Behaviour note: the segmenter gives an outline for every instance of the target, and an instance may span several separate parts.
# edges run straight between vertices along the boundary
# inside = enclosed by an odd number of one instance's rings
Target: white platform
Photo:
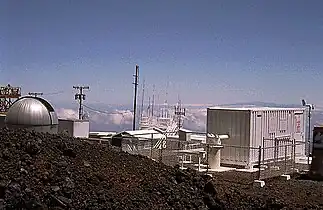
[[[243,172],[247,172],[251,173],[259,171],[259,169],[260,168],[250,168],[248,169],[236,169],[236,171]],[[263,171],[266,169],[261,168],[260,170]]]
[[[221,167],[217,169],[208,169],[209,172],[222,172],[231,171],[235,170],[235,168],[223,167]],[[207,169],[202,169],[199,171],[207,171]]]

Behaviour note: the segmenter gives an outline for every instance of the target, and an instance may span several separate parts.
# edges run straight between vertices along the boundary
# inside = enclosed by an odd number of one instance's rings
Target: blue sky
[[[35,91],[50,93],[65,90],[63,94],[45,96],[54,103],[74,101],[72,85],[81,84],[89,85],[91,89],[88,93],[87,101],[114,104],[132,103],[133,90],[132,86],[135,64],[139,64],[141,81],[145,78],[147,89],[146,94],[151,93],[154,85],[161,101],[168,89],[170,102],[175,102],[179,94],[184,103],[198,104],[209,103],[219,104],[252,101],[262,101],[288,103],[298,103],[303,96],[312,103],[323,104],[321,90],[323,63],[323,1],[276,0],[220,1],[165,0],[161,1],[147,0],[133,1],[129,0],[63,1],[31,0],[27,1],[9,0],[0,0],[0,84],[10,84],[22,87],[24,92]]]

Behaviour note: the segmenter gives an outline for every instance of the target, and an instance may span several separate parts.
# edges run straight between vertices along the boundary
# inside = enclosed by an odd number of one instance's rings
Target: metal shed
[[[260,146],[263,148],[276,146],[280,144],[292,144],[293,141],[300,144],[296,149],[296,156],[305,156],[305,116],[304,118],[305,108],[259,108],[254,107],[250,108],[235,108],[213,107],[207,109],[207,133],[215,133],[228,134],[230,139],[223,141],[224,147],[221,151],[221,163],[225,164],[240,165],[249,168],[258,163],[258,152],[257,148]],[[263,161],[269,160],[274,156],[273,151],[270,150],[268,154],[263,154]]]

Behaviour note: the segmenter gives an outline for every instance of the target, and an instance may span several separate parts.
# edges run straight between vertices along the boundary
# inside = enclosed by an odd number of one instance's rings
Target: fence
[[[230,179],[230,173],[240,173],[238,177],[244,177],[247,183],[251,183],[256,179],[261,180],[271,178],[285,174],[291,174],[298,170],[310,169],[306,159],[301,163],[297,158],[303,154],[305,147],[304,142],[299,142],[286,138],[274,139],[263,139],[263,146],[257,147],[247,147],[231,145],[222,145],[225,147],[221,151],[221,165],[237,168],[234,172],[223,173],[225,179]],[[131,154],[142,155],[146,156],[156,161],[158,161],[170,166],[180,165],[183,168],[193,168],[202,171],[208,172],[208,146],[199,142],[189,141],[185,141],[173,138],[155,138],[144,137],[140,138],[126,137],[122,137],[122,142],[121,146],[122,150]],[[232,175],[234,180],[237,175]]]
[[[263,143],[264,147],[259,147],[258,164],[259,168],[257,177],[260,181],[260,179],[266,179],[271,178],[285,174],[291,174],[297,171],[309,170],[308,157],[301,161],[301,157],[305,158],[305,146],[306,146],[305,142],[302,142],[286,138],[284,139],[280,139],[274,138],[276,139],[264,139]]]

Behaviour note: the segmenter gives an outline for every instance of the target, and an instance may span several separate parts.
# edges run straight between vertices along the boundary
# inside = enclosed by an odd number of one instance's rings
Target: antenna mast
[[[139,67],[140,66],[136,65],[136,69],[134,77],[135,80],[133,84],[134,84],[134,96],[133,111],[133,130],[137,129],[136,128],[136,116],[137,100],[137,93],[138,81],[139,71]]]
[[[155,96],[155,85],[153,85],[153,90],[152,103],[152,118],[154,115],[154,110]]]
[[[179,130],[182,126],[182,116],[185,116],[186,109],[184,108],[182,108],[180,99],[179,102],[175,107],[175,115],[177,116],[178,120],[178,128]]]
[[[148,102],[147,113],[148,117],[150,117],[151,109],[150,95],[148,98]]]
[[[89,90],[89,86],[73,86],[73,88],[79,90],[79,93],[76,93],[75,96],[75,100],[78,100],[79,104],[79,120],[82,120],[83,118],[83,107],[82,103],[84,99],[85,101],[85,96],[86,96],[83,92],[83,90]]]
[[[143,115],[144,105],[144,101],[145,87],[145,80],[143,80],[142,93],[141,108],[140,119],[142,119]]]

